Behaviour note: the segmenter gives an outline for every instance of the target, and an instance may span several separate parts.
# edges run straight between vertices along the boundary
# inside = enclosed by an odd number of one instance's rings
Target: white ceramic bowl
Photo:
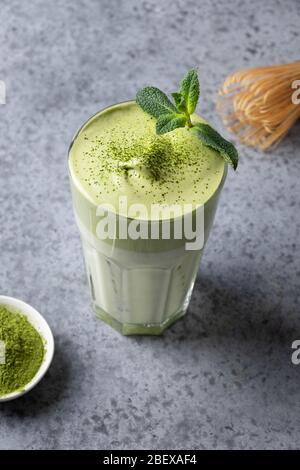
[[[27,393],[37,385],[46,373],[52,361],[54,353],[54,339],[50,327],[44,318],[32,307],[28,304],[15,298],[4,296],[0,296],[0,305],[4,305],[18,311],[26,316],[28,320],[36,329],[45,341],[45,356],[40,368],[32,380],[25,386],[23,390],[11,393],[0,397],[0,402],[3,402],[15,399]]]

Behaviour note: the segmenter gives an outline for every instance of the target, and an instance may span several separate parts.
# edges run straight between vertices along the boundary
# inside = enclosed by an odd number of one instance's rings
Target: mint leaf
[[[169,113],[171,114],[165,114],[160,116],[157,121],[156,126],[156,133],[159,134],[163,134],[171,131],[177,128],[181,127],[185,127],[186,123],[186,116],[173,113]]]
[[[196,134],[203,144],[214,149],[219,152],[226,162],[228,163],[236,170],[238,163],[238,153],[234,145],[230,142],[223,138],[219,133],[206,123],[197,123],[192,127],[192,132]]]
[[[158,118],[164,114],[176,113],[176,108],[166,95],[156,87],[146,87],[140,90],[139,90],[136,96],[136,101],[141,108],[146,112],[152,116]]]
[[[181,113],[182,112],[186,112],[186,107],[185,100],[182,94],[178,92],[171,93],[172,97],[173,96],[177,110],[178,111]]]
[[[187,74],[184,79],[180,83],[180,94],[184,97],[187,111],[190,115],[195,111],[199,97],[200,93],[200,87],[197,72],[196,70],[192,69]]]

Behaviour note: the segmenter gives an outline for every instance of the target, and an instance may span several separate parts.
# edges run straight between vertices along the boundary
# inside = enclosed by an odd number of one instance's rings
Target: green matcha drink
[[[186,312],[189,303],[203,248],[187,250],[185,233],[179,239],[171,229],[169,237],[164,238],[160,230],[166,222],[171,226],[188,215],[194,220],[199,209],[203,208],[204,215],[203,240],[205,245],[213,221],[219,195],[226,176],[227,165],[218,152],[206,145],[187,127],[177,128],[166,134],[157,135],[155,118],[146,113],[134,100],[112,106],[98,113],[85,123],[73,140],[69,154],[69,167],[75,216],[81,235],[86,266],[94,309],[99,317],[124,334],[160,334],[163,330]],[[117,229],[124,221],[126,227],[141,220],[147,227],[157,223],[159,234],[145,239],[121,235]],[[99,237],[98,225],[108,215],[114,215],[116,223],[112,236],[107,238]],[[193,123],[203,123],[202,119],[193,113]],[[171,207],[181,207],[182,213],[167,211]],[[144,210],[131,210],[136,204]],[[99,206],[107,209],[99,211]],[[152,211],[154,205],[157,211]]]

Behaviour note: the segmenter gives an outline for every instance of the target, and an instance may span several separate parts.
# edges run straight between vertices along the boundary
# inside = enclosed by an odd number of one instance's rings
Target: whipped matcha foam
[[[128,205],[142,202],[150,210],[151,204],[167,205],[178,204],[192,204],[194,208],[204,203],[211,198],[219,186],[224,174],[224,162],[218,153],[202,144],[188,128],[180,128],[161,136],[157,135],[155,129],[155,119],[144,112],[134,101],[112,106],[97,114],[84,125],[75,139],[70,152],[69,166],[74,185],[94,204],[108,203],[113,205],[118,213],[126,216],[119,204],[119,195],[127,195]],[[194,121],[201,121],[200,117],[193,115]]]

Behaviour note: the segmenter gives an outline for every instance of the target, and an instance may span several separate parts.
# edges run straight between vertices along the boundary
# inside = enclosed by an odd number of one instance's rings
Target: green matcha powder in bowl
[[[8,401],[19,397],[31,390],[43,378],[51,363],[54,352],[54,342],[52,333],[49,326],[43,317],[34,309],[29,305],[17,299],[0,295],[0,402]]]

